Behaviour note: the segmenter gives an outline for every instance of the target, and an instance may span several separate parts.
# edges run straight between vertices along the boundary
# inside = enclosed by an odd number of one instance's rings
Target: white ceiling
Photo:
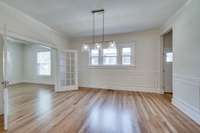
[[[91,10],[103,8],[105,9],[105,30],[106,34],[122,33],[126,32],[139,31],[147,29],[155,28],[160,26],[181,7],[187,0],[0,0],[22,11],[56,30],[56,31],[64,33],[66,36],[71,37],[87,36],[92,34],[92,16],[90,12]]]

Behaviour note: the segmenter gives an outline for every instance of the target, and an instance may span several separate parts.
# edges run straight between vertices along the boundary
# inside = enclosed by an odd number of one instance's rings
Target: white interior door
[[[77,68],[77,52],[72,50],[67,50],[69,51],[59,51],[58,56],[57,76],[57,80],[56,91],[61,91],[76,90],[78,89]]]

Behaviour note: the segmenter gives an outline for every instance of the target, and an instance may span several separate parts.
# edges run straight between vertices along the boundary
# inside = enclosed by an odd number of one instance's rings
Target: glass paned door
[[[78,89],[77,76],[77,52],[72,50],[69,50],[65,51],[59,51],[58,56],[58,60],[57,73],[58,71],[57,78],[57,82],[56,89],[54,90],[59,91],[76,90]]]

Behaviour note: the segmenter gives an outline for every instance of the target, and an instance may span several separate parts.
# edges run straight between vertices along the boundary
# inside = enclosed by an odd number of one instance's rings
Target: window
[[[125,47],[127,48],[122,48],[122,65],[130,65],[131,63],[131,59],[132,55],[131,48],[129,47]]]
[[[89,63],[90,66],[131,66],[135,65],[134,62],[134,45],[119,45],[115,48],[108,48],[96,49],[92,49],[90,50]]]
[[[99,50],[97,49],[92,49],[90,52],[90,64],[93,65],[98,65],[99,63]]]
[[[116,65],[117,63],[117,49],[115,48],[106,48],[108,49],[103,49],[103,65]]]
[[[37,52],[37,71],[38,75],[43,76],[50,76],[51,74],[51,52],[49,51],[44,51],[42,52]]]
[[[167,52],[166,55],[166,62],[173,62],[173,53],[171,52]]]

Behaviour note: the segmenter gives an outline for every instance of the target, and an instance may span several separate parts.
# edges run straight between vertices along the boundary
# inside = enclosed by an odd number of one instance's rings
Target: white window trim
[[[91,54],[91,50],[93,49],[90,49],[89,52],[89,56],[88,60],[89,58],[88,64],[92,66],[99,66],[97,65],[91,65],[91,56],[92,58]],[[99,50],[99,55],[98,56],[94,56],[94,57],[98,57],[98,62],[100,65],[100,52]]]
[[[37,59],[37,54],[41,52],[50,52],[50,75],[43,75],[39,74],[38,69],[38,63],[36,58],[36,62],[37,68],[36,69],[38,78],[39,77],[51,77],[52,75],[52,69],[53,71],[52,66],[52,51],[50,50],[44,51],[46,50],[40,50],[36,52],[36,57]]]
[[[88,68],[131,68],[136,67],[136,44],[134,43],[125,44],[121,43],[123,44],[118,44],[117,47],[117,64],[115,65],[103,65],[103,50],[100,50],[99,53],[99,65],[91,65],[91,50],[89,51],[89,55]],[[122,48],[127,48],[125,47],[130,47],[132,52],[131,64],[129,65],[123,65],[122,62]]]
[[[106,66],[114,66],[119,64],[118,59],[118,48],[116,48],[117,55],[115,56],[103,56],[103,49],[99,52],[101,52],[100,61],[101,59],[101,64],[99,65]],[[116,58],[116,64],[104,64],[104,58],[106,57],[112,57]]]

